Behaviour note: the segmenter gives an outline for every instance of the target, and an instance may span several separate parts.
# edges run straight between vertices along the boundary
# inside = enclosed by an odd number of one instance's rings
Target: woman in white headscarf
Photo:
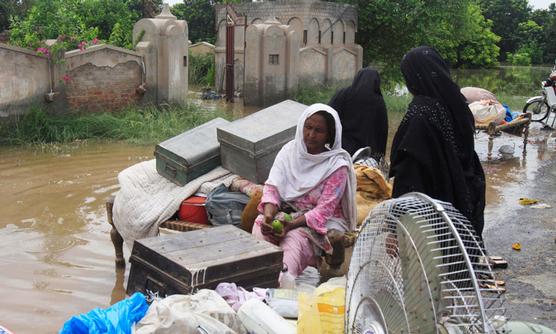
[[[306,109],[298,121],[295,139],[287,143],[278,154],[263,189],[263,196],[257,210],[262,213],[256,218],[252,233],[257,237],[274,243],[280,246],[284,252],[283,262],[290,275],[297,277],[308,265],[316,265],[317,256],[324,254],[332,255],[333,250],[337,249],[336,244],[340,244],[342,240],[330,241],[329,236],[342,234],[354,230],[357,217],[355,199],[356,181],[349,153],[342,148],[342,127],[338,115],[334,109],[325,104],[313,104]],[[287,206],[293,210],[293,221],[284,222],[283,233],[279,234],[272,227],[273,220],[280,217],[280,211],[285,211]],[[341,259],[329,264],[333,267],[341,265],[343,261],[343,248],[339,247],[337,252],[341,252]]]

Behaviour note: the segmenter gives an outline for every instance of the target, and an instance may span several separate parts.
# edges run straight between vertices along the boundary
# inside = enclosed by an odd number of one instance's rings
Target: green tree
[[[490,66],[495,65],[499,50],[495,44],[498,38],[491,30],[492,23],[484,18],[479,7],[474,0],[451,1],[429,0],[378,0],[374,1],[360,0],[347,1],[357,6],[358,14],[358,25],[357,42],[364,47],[364,63],[375,62],[387,64],[386,72],[390,68],[397,68],[403,54],[412,47],[425,44],[435,47],[451,64],[458,66]]]
[[[82,17],[78,16],[78,11],[80,4],[78,0],[37,0],[28,12],[24,19],[12,18],[10,28],[10,39],[12,43],[24,47],[35,48],[39,46],[41,41],[47,39],[54,39],[61,35],[61,39],[67,46],[75,48],[79,42],[97,31],[94,27],[87,27]]]
[[[214,43],[216,39],[215,30],[215,5],[221,3],[239,3],[243,0],[186,0],[182,3],[178,3],[171,7],[171,11],[179,20],[187,20],[189,32],[189,39],[194,43],[201,41],[205,41],[210,43]]]
[[[215,36],[215,15],[214,6],[215,2],[207,0],[190,0],[186,2],[175,4],[171,9],[172,14],[176,16],[179,19],[187,21],[188,24],[189,34],[188,38],[194,43],[201,41],[206,41],[210,43],[214,43],[216,39]]]
[[[1,32],[9,28],[10,22],[11,17],[19,18],[24,16],[31,6],[33,0],[2,0],[0,3],[0,32]]]
[[[520,34],[519,25],[527,21],[531,12],[530,8],[527,0],[481,0],[480,3],[485,17],[493,22],[492,32],[501,37],[499,44],[501,60],[505,60],[507,54],[512,53],[520,48]]]
[[[162,8],[163,0],[127,0],[127,4],[130,10],[136,14],[138,18],[150,18],[154,17],[159,14]]]
[[[542,9],[533,11],[531,15],[531,19],[542,29],[542,36],[539,42],[539,47],[542,51],[543,54],[542,59],[542,63],[553,63],[556,58],[556,43],[554,43],[554,36],[556,36],[556,4],[552,3],[546,11]]]
[[[497,65],[500,49],[497,45],[500,40],[499,36],[492,32],[492,21],[484,18],[479,5],[475,3],[470,3],[467,8],[465,28],[462,30],[456,50],[456,60],[454,64],[457,67],[461,66],[480,67],[489,67]]]
[[[59,39],[65,44],[66,48],[74,48],[82,41],[88,41],[96,37],[122,47],[132,47],[132,35],[133,23],[146,16],[150,17],[155,16],[161,5],[161,0],[35,0],[31,8],[23,18],[12,17],[10,37],[11,42],[19,46],[35,48],[45,39]]]

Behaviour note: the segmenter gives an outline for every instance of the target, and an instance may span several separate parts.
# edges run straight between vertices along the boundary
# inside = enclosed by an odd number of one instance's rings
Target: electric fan
[[[520,322],[506,322],[503,294],[499,293],[498,287],[488,261],[482,261],[485,255],[483,245],[468,220],[449,203],[438,201],[419,193],[411,193],[399,198],[383,202],[369,213],[362,227],[355,245],[348,273],[346,293],[346,333],[362,334],[433,333],[451,334],[472,333],[555,333],[546,327]]]

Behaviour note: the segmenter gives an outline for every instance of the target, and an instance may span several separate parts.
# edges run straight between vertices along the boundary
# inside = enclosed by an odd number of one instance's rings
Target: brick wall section
[[[142,76],[140,65],[137,62],[129,61],[112,67],[108,66],[96,66],[90,63],[72,69],[68,74],[70,78],[66,85],[66,96],[68,105],[71,109],[78,110],[95,112],[112,111],[120,109],[130,104],[139,102],[140,96],[136,94],[136,88],[141,84]]]

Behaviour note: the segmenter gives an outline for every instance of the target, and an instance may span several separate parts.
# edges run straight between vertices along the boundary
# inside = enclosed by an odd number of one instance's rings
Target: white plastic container
[[[245,302],[240,308],[237,313],[240,320],[249,333],[258,334],[296,334],[296,328],[263,302],[257,299],[252,299]]]

